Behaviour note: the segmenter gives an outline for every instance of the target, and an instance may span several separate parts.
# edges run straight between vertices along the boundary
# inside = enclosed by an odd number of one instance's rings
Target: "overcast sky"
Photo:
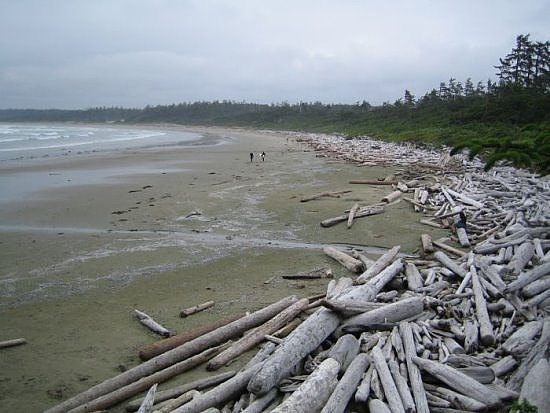
[[[550,41],[550,0],[342,0],[338,1],[310,0],[0,0],[0,108],[86,108],[98,106],[138,107],[202,100],[231,100],[264,103],[297,102],[352,103],[365,100],[375,105],[402,97],[406,88],[418,97],[452,77],[463,81],[470,76],[474,82],[496,78],[493,66],[513,48],[517,34],[531,33],[531,40]]]

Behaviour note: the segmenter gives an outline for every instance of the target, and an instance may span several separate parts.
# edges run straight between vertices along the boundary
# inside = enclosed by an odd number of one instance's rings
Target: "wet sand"
[[[29,173],[59,180],[60,184],[21,200],[0,203],[0,340],[25,337],[27,345],[0,350],[0,411],[40,412],[140,362],[136,355],[141,347],[159,339],[136,321],[132,310],[142,310],[176,333],[226,316],[254,310],[293,293],[301,297],[324,292],[328,280],[300,282],[284,280],[281,276],[330,265],[336,277],[350,275],[321,252],[321,244],[342,243],[369,247],[372,259],[385,248],[400,244],[404,253],[414,253],[419,247],[419,236],[423,231],[438,237],[446,234],[421,225],[418,217],[405,202],[387,208],[386,213],[357,220],[349,231],[344,224],[321,229],[320,220],[339,215],[358,201],[365,204],[379,202],[389,188],[347,184],[350,179],[377,179],[396,171],[373,167],[366,167],[315,157],[315,153],[278,132],[207,128],[186,128],[209,135],[217,145],[196,145],[139,150],[114,154],[93,154],[70,160],[57,159],[30,166],[22,165],[8,170],[0,168],[0,173]],[[213,308],[182,320],[180,310],[210,300],[217,302]],[[353,190],[339,198],[325,198],[301,204],[300,198],[320,192]],[[206,374],[201,367],[162,385],[162,389]],[[263,163],[258,154],[263,151],[268,155]],[[250,163],[249,152],[257,154]],[[229,368],[238,367],[245,357]],[[111,411],[123,411],[122,405]]]

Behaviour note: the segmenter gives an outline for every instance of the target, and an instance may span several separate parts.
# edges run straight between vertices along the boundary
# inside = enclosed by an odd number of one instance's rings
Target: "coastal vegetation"
[[[528,34],[517,36],[515,46],[495,67],[498,81],[491,80],[474,82],[470,77],[462,81],[452,78],[418,98],[406,89],[403,97],[391,103],[374,106],[365,101],[348,104],[325,104],[321,102],[278,103],[264,104],[230,101],[193,102],[168,105],[147,106],[141,109],[114,107],[102,107],[83,110],[50,110],[16,109],[0,110],[0,121],[68,121],[87,122],[168,123],[195,125],[237,126],[270,129],[296,130],[340,134],[350,137],[367,136],[390,141],[412,141],[423,144],[447,145],[453,148],[453,152],[468,150],[471,156],[479,155],[484,158],[488,169],[497,162],[504,160],[518,166],[544,173],[550,173],[550,42],[531,41]]]

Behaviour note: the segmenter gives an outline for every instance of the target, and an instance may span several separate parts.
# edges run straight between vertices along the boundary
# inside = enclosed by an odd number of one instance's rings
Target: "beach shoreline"
[[[132,312],[136,308],[146,312],[173,330],[179,332],[233,314],[257,309],[286,295],[295,294],[302,297],[325,291],[327,280],[289,283],[280,276],[330,265],[338,278],[348,274],[322,253],[318,245],[342,243],[384,248],[400,245],[405,254],[418,250],[420,230],[425,231],[408,205],[401,203],[380,215],[358,220],[351,231],[342,226],[325,229],[318,225],[323,218],[340,215],[355,202],[377,203],[389,189],[378,187],[354,187],[345,196],[301,203],[300,198],[314,193],[350,189],[349,179],[379,179],[396,172],[396,168],[378,167],[361,168],[349,162],[321,158],[284,132],[218,128],[180,127],[185,130],[227,138],[226,144],[134,150],[109,156],[98,154],[71,162],[46,161],[40,165],[22,166],[38,173],[71,179],[74,173],[92,168],[137,171],[91,184],[71,184],[46,190],[22,202],[0,203],[3,272],[0,326],[5,338],[26,337],[28,345],[4,350],[0,365],[7,378],[0,383],[0,403],[13,411],[40,411],[138,362],[137,353],[140,347],[158,339],[137,322]],[[217,302],[212,309],[185,320],[179,318],[179,310],[210,300]],[[258,156],[250,163],[249,153],[267,152],[265,163]],[[197,370],[177,380],[202,375]],[[432,230],[440,236],[445,231]]]

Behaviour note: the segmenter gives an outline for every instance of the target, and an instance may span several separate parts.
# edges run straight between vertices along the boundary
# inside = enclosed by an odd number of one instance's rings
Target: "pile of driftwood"
[[[550,186],[548,180],[503,166],[482,174],[480,164],[446,157],[431,151],[417,151],[399,179],[388,180],[391,190],[379,205],[355,205],[330,225],[346,221],[349,228],[362,209],[367,217],[402,199],[410,203],[424,224],[450,229],[448,239],[433,240],[426,234],[419,234],[419,255],[403,255],[397,245],[373,261],[360,249],[325,247],[323,252],[349,269],[350,276],[330,280],[324,296],[299,299],[292,295],[248,315],[224,319],[213,325],[176,335],[144,348],[139,355],[145,362],[53,407],[46,412],[88,412],[108,408],[145,391],[147,396],[127,404],[127,411],[190,412],[419,412],[498,411],[521,397],[538,406],[540,412],[549,410],[550,278]],[[214,371],[254,348],[257,352],[242,369],[212,375],[200,380],[159,392],[156,385],[203,363],[208,371]],[[326,138],[333,154],[365,164],[365,148],[391,152],[395,146],[373,141]],[[301,278],[332,276],[327,270],[319,270]],[[398,147],[393,156],[409,156],[412,151]],[[309,142],[316,145],[326,144],[309,135]],[[382,163],[393,155],[377,156]]]

